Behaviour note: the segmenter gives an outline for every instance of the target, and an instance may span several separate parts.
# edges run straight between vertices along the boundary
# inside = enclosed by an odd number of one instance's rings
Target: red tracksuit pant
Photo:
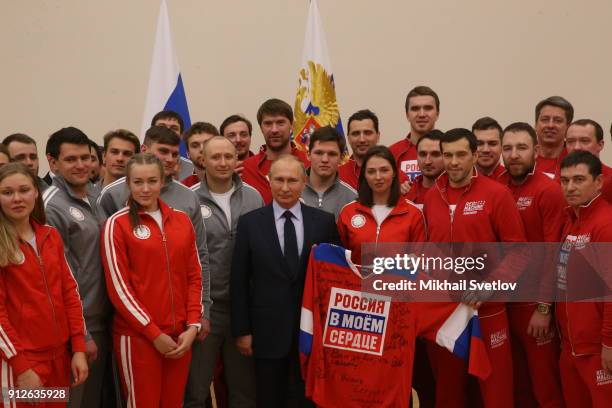
[[[492,373],[487,379],[479,381],[482,399],[485,408],[513,408],[513,382],[512,359],[509,335],[508,321],[505,309],[490,316],[480,317],[480,323],[482,335],[492,367]],[[468,384],[467,365],[465,361],[458,358],[445,349],[428,342],[430,359],[436,382],[436,407],[445,408],[462,408],[467,406]]]
[[[158,352],[150,341],[143,337],[137,336],[126,336],[115,334],[113,336],[114,349],[118,363],[121,381],[122,394],[127,402],[127,408],[137,407],[174,408],[182,406],[191,357],[191,350],[179,359],[172,359],[166,358]]]
[[[561,350],[560,367],[563,394],[568,408],[609,408],[612,404],[612,375],[607,373],[601,366],[601,355],[597,354],[578,356],[574,357],[571,352],[571,347],[567,341],[563,341]]]
[[[40,378],[44,387],[69,387],[71,383],[71,354],[66,350],[57,355],[53,360],[36,362],[33,369]],[[2,391],[17,387],[17,377],[14,373],[10,365],[4,360],[0,360],[0,371],[1,387]],[[5,408],[18,408],[33,407],[33,404],[22,403],[15,400],[9,400],[6,395],[0,395],[0,407]],[[35,407],[42,408],[53,408],[66,407],[67,402],[38,402]]]
[[[557,408],[564,407],[559,370],[559,358],[560,350],[559,339],[555,330],[551,333],[551,337],[546,339],[536,339],[527,333],[529,322],[537,306],[536,304],[508,304],[507,311],[511,330],[514,368],[515,392],[515,399],[518,406],[530,406],[522,398],[533,393],[538,406],[544,408]]]

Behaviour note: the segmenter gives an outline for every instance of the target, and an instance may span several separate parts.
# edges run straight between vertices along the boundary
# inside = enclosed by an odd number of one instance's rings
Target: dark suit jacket
[[[273,209],[271,204],[242,215],[238,222],[236,240],[232,263],[230,288],[231,300],[231,326],[233,336],[253,335],[253,350],[255,358],[282,358],[289,354],[293,343],[297,338],[305,274],[312,245],[320,243],[339,243],[339,238],[333,214],[301,204],[304,227],[304,237],[303,248],[300,258],[300,271],[297,277],[291,277],[281,249],[275,225]]]
[[[49,186],[53,185],[52,184],[52,178],[49,172],[47,172],[45,176],[41,179]]]

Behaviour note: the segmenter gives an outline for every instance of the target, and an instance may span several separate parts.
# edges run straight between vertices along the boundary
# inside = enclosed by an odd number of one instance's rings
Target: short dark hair
[[[267,100],[262,104],[258,110],[257,115],[257,120],[260,127],[265,115],[272,116],[280,115],[286,117],[290,123],[293,123],[293,111],[290,105],[286,102],[279,99],[273,98]]]
[[[383,158],[389,162],[394,173],[394,177],[392,182],[391,189],[387,205],[393,208],[397,203],[401,197],[399,178],[395,159],[388,147],[380,145],[376,145],[371,147],[367,152],[363,160],[363,164],[360,171],[358,183],[358,202],[365,206],[370,207],[374,205],[372,190],[368,184],[365,175],[367,164],[370,158],[375,157]]]
[[[180,131],[178,132],[182,133],[184,130],[184,123],[183,119],[180,114],[174,111],[170,110],[163,110],[154,115],[154,116],[151,121],[151,126],[155,126],[155,125],[158,120],[167,119],[174,119],[179,123]]]
[[[420,144],[422,140],[426,139],[439,142],[443,139],[444,135],[445,134],[441,131],[437,129],[432,129],[432,130],[424,135],[417,141],[416,146],[417,151]]]
[[[237,114],[235,114],[228,117],[224,120],[220,126],[219,131],[221,135],[225,136],[224,132],[226,127],[234,123],[240,122],[244,122],[247,126],[249,134],[250,136],[252,133],[252,124],[249,120],[242,116]]]
[[[204,133],[213,135],[218,137],[219,132],[215,126],[210,123],[206,122],[196,122],[190,126],[188,130],[183,134],[183,139],[186,144],[189,140],[193,135]]]
[[[90,139],[90,151],[96,152],[95,153],[96,155],[99,163],[101,164],[103,161],[103,150],[97,143]]]
[[[450,130],[446,132],[441,140],[440,146],[443,153],[443,143],[450,143],[458,141],[462,139],[466,139],[468,141],[470,149],[473,153],[477,151],[477,139],[474,134],[470,130],[463,128],[456,128]]]
[[[576,150],[569,154],[562,160],[560,165],[560,169],[576,166],[580,164],[584,164],[589,168],[589,173],[594,178],[602,174],[602,164],[599,158],[588,151]]]
[[[573,125],[585,127],[589,125],[593,126],[595,130],[595,135],[598,142],[602,141],[604,136],[604,132],[602,126],[598,123],[595,121],[591,119],[580,119],[573,122],[572,122],[570,126],[574,126]]]
[[[338,132],[336,128],[328,125],[315,130],[310,137],[309,144],[309,152],[314,148],[315,142],[334,142],[338,144],[339,150],[341,154],[346,148],[346,142],[343,136]]]
[[[350,133],[350,126],[352,121],[360,121],[369,119],[373,121],[375,131],[379,134],[379,120],[375,113],[368,109],[362,109],[352,114],[349,118],[347,124],[347,133]]]
[[[5,154],[9,159],[10,162],[11,160],[10,155],[8,150],[8,146],[3,143],[0,143],[0,153]]]
[[[149,147],[155,143],[164,144],[172,146],[176,146],[180,144],[180,138],[176,133],[169,129],[163,126],[152,126],[146,131],[145,135],[144,144]]]
[[[58,159],[60,154],[61,145],[66,143],[91,146],[90,141],[86,134],[79,129],[74,127],[66,127],[57,131],[50,136],[47,142],[46,153],[55,159]]]
[[[489,130],[494,129],[498,131],[499,137],[501,141],[503,130],[500,125],[494,118],[486,116],[476,120],[472,126],[472,130],[473,134],[476,130]]]
[[[2,144],[8,147],[12,142],[17,142],[25,144],[32,144],[36,145],[37,144],[35,140],[31,137],[25,134],[21,133],[14,133],[4,138],[2,142]]]
[[[103,144],[104,152],[106,152],[110,143],[111,139],[117,138],[128,142],[133,144],[137,155],[140,151],[140,141],[136,135],[130,131],[125,129],[115,129],[117,130],[112,130],[106,133],[103,138]]]
[[[527,132],[532,140],[534,146],[538,145],[537,135],[535,129],[529,124],[525,122],[514,122],[509,125],[503,130],[502,141],[504,136],[507,132],[517,133],[515,132]]]
[[[568,124],[572,122],[574,114],[574,109],[570,102],[564,98],[560,96],[551,96],[541,101],[536,105],[535,112],[535,119],[537,123],[540,115],[541,110],[546,106],[553,106],[562,109],[565,113],[566,121]]]
[[[432,96],[435,101],[436,109],[439,113],[440,107],[440,101],[438,96],[436,92],[428,86],[417,86],[409,91],[406,97],[405,104],[405,111],[408,112],[409,108],[410,100],[412,97],[421,96]]]

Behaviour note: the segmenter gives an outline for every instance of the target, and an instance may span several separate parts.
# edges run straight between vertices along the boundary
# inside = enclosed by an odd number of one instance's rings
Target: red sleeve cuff
[[[34,366],[23,354],[17,354],[16,356],[9,360],[9,363],[13,369],[15,378],[19,375]]]
[[[72,353],[79,352],[86,352],[86,345],[85,336],[81,334],[70,337],[72,338],[71,339],[71,347]]]
[[[148,340],[152,342],[160,335],[162,334],[162,332],[156,324],[152,322],[151,322],[146,326],[145,327],[143,333]]]

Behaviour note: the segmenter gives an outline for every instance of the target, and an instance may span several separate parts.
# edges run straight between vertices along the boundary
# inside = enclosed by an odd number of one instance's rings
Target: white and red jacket
[[[563,239],[562,255],[569,253],[569,257],[564,257],[566,264],[560,263],[561,268],[565,267],[569,286],[574,275],[573,283],[579,285],[583,281],[588,280],[587,276],[594,276],[603,270],[608,272],[611,270],[606,258],[602,253],[596,254],[597,249],[587,244],[592,243],[607,243],[612,242],[612,206],[599,195],[588,204],[580,207],[577,214],[572,209],[568,208],[568,219],[562,233]],[[556,304],[556,314],[563,340],[569,342],[573,355],[592,354],[600,354],[602,346],[612,347],[612,302],[581,302],[561,302]],[[591,262],[597,262],[598,272],[593,270]],[[609,275],[605,277],[609,283],[611,279]]]
[[[141,222],[136,228],[132,227],[127,207],[117,212],[107,220],[103,233],[102,246],[102,254],[109,296],[116,310],[112,332],[116,334],[135,336],[143,334],[150,342],[163,333],[173,336],[180,334],[190,325],[200,324],[203,311],[201,269],[193,226],[188,215],[170,207],[158,199],[162,217],[163,232],[152,217],[144,212],[139,212]]]
[[[20,241],[20,248],[25,257],[24,261],[17,265],[11,264],[0,269],[0,357],[8,362],[16,376],[33,367],[42,361],[48,361],[65,351],[70,340],[71,352],[84,352],[86,332],[81,302],[76,282],[66,261],[61,237],[55,228],[45,225],[41,225],[32,220],[38,253],[27,243]]]
[[[524,227],[513,197],[507,187],[486,177],[482,176],[474,169],[474,173],[469,184],[464,188],[456,203],[456,208],[452,212],[447,195],[449,184],[449,178],[447,173],[443,173],[436,181],[436,185],[425,195],[424,209],[428,232],[428,241],[436,243],[450,242],[455,243],[526,242]],[[485,303],[482,308],[482,316],[487,316],[489,312],[493,312],[503,309],[504,303]],[[520,269],[520,264],[515,264],[516,271]]]
[[[371,208],[354,201],[343,207],[337,221],[339,235],[343,246],[351,251],[353,263],[362,264],[362,243],[377,243],[425,242],[426,234],[423,213],[411,202],[401,196],[397,203],[382,223],[378,225]]]

